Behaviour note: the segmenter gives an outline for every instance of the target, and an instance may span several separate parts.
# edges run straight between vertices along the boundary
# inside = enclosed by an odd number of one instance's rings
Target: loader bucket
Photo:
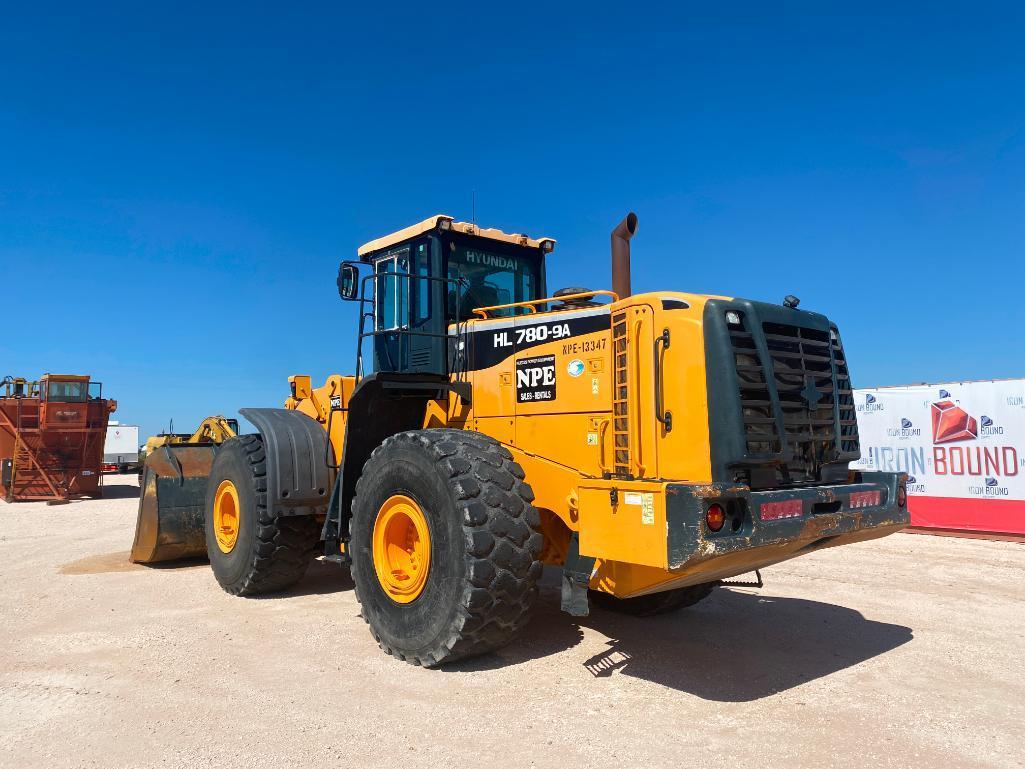
[[[207,555],[204,526],[206,486],[215,453],[219,447],[214,444],[173,444],[160,447],[147,456],[144,465],[135,538],[129,559],[136,563],[151,563]]]

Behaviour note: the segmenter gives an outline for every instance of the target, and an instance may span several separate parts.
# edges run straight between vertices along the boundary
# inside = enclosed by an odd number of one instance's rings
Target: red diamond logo
[[[947,400],[933,403],[931,411],[933,438],[934,443],[944,443],[971,440],[977,438],[977,421],[963,409],[952,402]]]

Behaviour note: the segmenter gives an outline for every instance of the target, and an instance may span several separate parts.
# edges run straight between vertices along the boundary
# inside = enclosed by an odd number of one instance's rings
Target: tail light
[[[871,491],[851,492],[849,499],[849,508],[854,509],[878,506],[881,502],[881,492],[878,490]]]
[[[897,493],[897,503],[899,507],[904,508],[907,504],[907,490],[905,485],[902,484],[898,486]]]
[[[799,499],[791,499],[793,500],[778,501],[762,503],[760,507],[760,516],[763,521],[800,517],[803,513],[803,502]]]
[[[722,529],[725,522],[725,510],[718,504],[714,503],[708,507],[706,514],[706,523],[711,531],[717,532]]]

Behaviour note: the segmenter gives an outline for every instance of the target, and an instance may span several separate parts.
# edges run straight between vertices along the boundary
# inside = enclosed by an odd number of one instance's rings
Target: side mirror
[[[357,300],[358,296],[359,273],[357,268],[353,265],[348,263],[342,263],[339,267],[337,282],[338,291],[341,299],[347,301]]]

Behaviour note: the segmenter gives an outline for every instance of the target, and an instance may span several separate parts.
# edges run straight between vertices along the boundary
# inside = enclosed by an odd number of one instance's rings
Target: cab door
[[[410,273],[409,286],[409,347],[406,371],[444,376],[449,373],[447,361],[449,340],[446,335],[445,304],[446,281],[441,278],[440,251],[435,237],[412,243],[408,268]]]
[[[373,337],[374,371],[395,372],[405,371],[408,365],[409,353],[408,334],[410,319],[410,308],[409,247],[405,246],[376,259],[374,266],[374,332]]]
[[[443,375],[447,373],[443,281],[436,279],[438,259],[433,239],[427,239],[400,247],[378,258],[374,264],[374,370],[379,371]]]

